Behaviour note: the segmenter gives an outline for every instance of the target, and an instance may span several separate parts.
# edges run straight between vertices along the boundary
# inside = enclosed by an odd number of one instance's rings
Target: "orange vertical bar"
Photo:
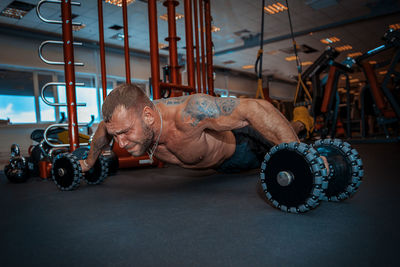
[[[201,47],[201,65],[202,81],[203,87],[202,89],[202,93],[207,94],[206,75],[205,57],[205,53],[204,34],[204,28],[203,17],[204,19],[203,12],[203,3],[202,5],[203,0],[199,0],[199,7],[200,15],[199,13],[200,19],[200,27]]]
[[[102,86],[103,97],[103,101],[104,101],[107,95],[107,84],[106,73],[105,54],[104,33],[103,12],[102,0],[98,0],[98,14],[99,22],[98,20],[99,32],[100,53],[101,72]]]
[[[129,51],[129,44],[128,27],[127,8],[127,2],[126,0],[122,0],[123,23],[124,35],[124,45],[125,61],[126,79],[126,83],[130,84],[131,82],[130,60]]]
[[[372,96],[374,97],[377,107],[381,110],[385,109],[385,104],[384,97],[380,88],[379,88],[376,76],[371,64],[367,61],[363,61],[365,62],[362,62],[362,66],[366,75],[367,80],[371,90]]]
[[[214,91],[213,66],[213,55],[211,27],[211,19],[210,0],[204,0],[205,26],[206,44],[206,48],[207,70],[207,74],[208,94],[210,95],[214,95]]]
[[[199,29],[198,20],[198,15],[197,4],[197,0],[193,0],[194,6],[194,19],[195,23],[194,28],[195,28],[194,32],[195,36],[196,52],[196,61],[197,87],[197,92],[200,93],[201,91],[201,81],[200,62],[200,55],[199,48],[200,50],[199,41],[199,34],[198,27]]]
[[[73,42],[72,27],[71,10],[71,1],[61,1],[62,28],[63,42],[64,66],[66,89],[67,104],[68,120],[68,132],[70,148],[70,152],[72,152],[79,147],[78,124],[77,119],[76,98],[75,83],[74,55]]]
[[[185,28],[186,50],[186,55],[187,73],[188,85],[192,87],[196,86],[195,85],[194,62],[193,41],[193,33],[192,14],[191,1],[189,0],[184,0],[185,20]]]
[[[149,0],[148,3],[149,30],[150,48],[151,71],[153,94],[153,99],[161,99],[160,85],[159,87],[160,79],[159,54],[158,42],[157,11],[156,0]]]
[[[166,0],[163,5],[167,7],[168,19],[168,32],[169,36],[166,39],[169,43],[170,70],[171,82],[174,83],[178,84],[178,75],[179,69],[178,62],[177,47],[177,43],[180,39],[180,38],[176,36],[176,21],[175,16],[176,18],[175,8],[179,3],[178,1],[174,0]]]

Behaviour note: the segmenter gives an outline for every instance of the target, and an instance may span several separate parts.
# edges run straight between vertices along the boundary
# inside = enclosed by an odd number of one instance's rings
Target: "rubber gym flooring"
[[[400,218],[399,214],[400,194],[400,144],[357,144],[357,148],[364,162],[365,176],[359,191],[352,199],[339,203],[324,202],[316,209],[304,214],[287,214],[273,208],[261,199],[257,193],[256,186],[259,176],[256,170],[239,174],[218,174],[212,171],[194,171],[172,166],[161,169],[153,168],[120,171],[100,186],[88,186],[82,182],[81,187],[72,192],[60,192],[51,181],[41,181],[36,177],[23,184],[9,184],[2,172],[0,176],[0,266],[318,266],[397,266],[400,235]]]

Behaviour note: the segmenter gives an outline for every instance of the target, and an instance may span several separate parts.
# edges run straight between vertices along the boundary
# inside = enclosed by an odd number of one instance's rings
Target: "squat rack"
[[[172,96],[180,95],[176,91],[195,93],[207,93],[214,96],[212,51],[213,47],[211,36],[211,21],[210,0],[184,0],[186,46],[187,76],[188,84],[183,86],[178,61],[177,43],[180,39],[176,34],[175,8],[180,3],[175,0],[165,0],[163,5],[167,7],[168,15],[168,36],[165,40],[169,42],[169,67],[171,73],[169,82],[160,82],[160,65],[158,41],[157,6],[156,0],[148,0],[148,6],[150,49],[151,73],[151,84],[153,91],[153,99],[161,99],[161,89],[172,90]],[[65,83],[58,83],[52,82],[43,86],[41,94],[44,102],[53,106],[66,106],[68,114],[68,124],[52,124],[46,130],[44,136],[46,142],[53,147],[69,147],[70,153],[79,147],[79,136],[78,126],[76,106],[85,106],[85,104],[77,104],[75,86],[82,85],[75,82],[75,66],[83,66],[83,63],[75,63],[73,45],[83,45],[78,42],[73,42],[72,25],[78,26],[82,24],[72,22],[71,5],[80,6],[80,3],[69,0],[41,0],[38,4],[36,9],[38,17],[46,23],[62,24],[62,35],[63,41],[57,41],[49,40],[42,43],[39,48],[39,56],[45,63],[53,65],[64,65]],[[106,66],[105,55],[103,11],[102,0],[98,0],[99,34],[100,58],[103,99],[104,100],[107,94]],[[127,0],[122,0],[125,70],[126,83],[131,83],[131,74],[129,50]],[[67,103],[51,103],[44,98],[44,91],[48,86],[66,85]],[[68,126],[69,144],[54,144],[47,140],[46,136],[49,129],[58,126]],[[42,55],[43,46],[50,43],[63,45],[64,62],[56,62],[45,59]],[[60,4],[62,21],[49,20],[43,17],[40,12],[40,6],[46,2]],[[148,156],[137,157],[133,165],[137,166],[139,162],[147,163]],[[193,45],[193,18],[194,20],[194,31],[196,46]],[[192,17],[192,2],[194,7],[194,14]],[[195,71],[197,75],[197,89],[196,84]],[[194,57],[194,49],[196,49],[196,57]],[[201,45],[198,43],[200,35]],[[204,38],[207,43],[204,45]],[[196,62],[196,69],[193,63]]]

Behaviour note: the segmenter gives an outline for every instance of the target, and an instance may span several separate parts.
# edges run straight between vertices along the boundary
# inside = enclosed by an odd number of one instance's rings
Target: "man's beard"
[[[144,122],[142,122],[142,126],[144,138],[140,145],[140,149],[136,152],[136,151],[133,153],[129,153],[133,156],[141,156],[145,154],[149,149],[152,143],[154,137],[154,133],[151,129],[151,128],[147,126]]]

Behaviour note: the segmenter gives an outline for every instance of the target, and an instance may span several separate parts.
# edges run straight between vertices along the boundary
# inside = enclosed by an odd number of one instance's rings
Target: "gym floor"
[[[1,207],[0,234],[0,266],[398,266],[398,252],[400,236],[400,217],[397,205],[400,201],[400,144],[355,144],[364,162],[365,176],[359,191],[352,199],[339,203],[324,202],[316,209],[304,214],[287,214],[273,208],[257,195],[256,185],[259,178],[257,170],[239,174],[219,174],[212,171],[194,171],[172,166],[161,169],[153,168],[129,170],[122,170],[98,186],[90,186],[83,183],[77,190],[70,192],[60,192],[52,181],[41,181],[36,177],[23,184],[9,184],[4,174],[0,172],[0,203]]]

